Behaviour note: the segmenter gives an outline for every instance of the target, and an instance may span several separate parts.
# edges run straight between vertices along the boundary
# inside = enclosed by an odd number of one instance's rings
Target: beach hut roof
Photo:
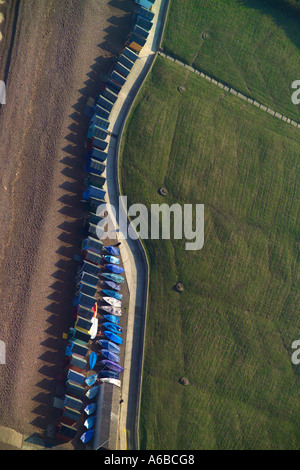
[[[67,418],[76,422],[80,419],[81,415],[82,414],[78,411],[68,407],[65,407],[63,411],[63,417]]]
[[[129,58],[131,61],[135,62],[138,58],[139,57],[138,54],[137,54],[133,51],[127,47],[126,46],[123,52],[123,55]]]
[[[120,62],[117,62],[116,66],[115,64],[115,70],[125,77],[127,77],[130,73],[130,69],[129,69],[121,63]]]
[[[100,268],[99,268],[91,263],[85,261],[83,262],[82,271],[84,272],[88,272],[86,273],[92,274],[96,276],[99,274]]]
[[[140,15],[139,15],[137,19],[137,25],[141,26],[144,29],[148,31],[150,31],[153,25],[153,23],[149,20]]]
[[[88,347],[82,344],[75,340],[74,340],[70,342],[71,353],[76,353],[84,357],[86,356],[89,350]]]
[[[103,96],[107,98],[107,99],[113,103],[115,103],[118,98],[118,94],[106,87],[105,88],[102,92],[101,92]]]
[[[91,251],[88,251],[86,255],[86,259],[96,264],[100,264],[102,260],[102,257],[98,254],[95,253]]]
[[[98,240],[94,238],[89,236],[84,241],[85,246],[91,248],[98,251],[100,253],[103,247],[103,243]]]
[[[93,173],[90,173],[87,178],[87,184],[90,184],[97,185],[102,188],[106,181],[106,178],[102,176],[97,175]]]
[[[104,119],[103,117],[95,115],[92,117],[91,122],[93,122],[98,126],[106,131],[107,131],[108,127],[109,127],[110,123],[107,119]]]
[[[132,43],[130,42],[135,42],[137,44],[142,47],[145,45],[146,41],[147,40],[143,38],[137,34],[133,32],[130,38],[129,42]]]
[[[154,16],[155,16],[153,12],[148,10],[149,9],[145,8],[141,5],[139,11],[139,15],[140,15],[145,18],[151,21],[153,20]]]
[[[112,73],[111,78],[112,80],[117,82],[119,84],[123,86],[125,84],[126,80],[126,78],[124,77],[119,73],[115,70]]]
[[[131,70],[134,64],[134,62],[127,57],[123,54],[122,54],[119,59],[119,62],[127,68]]]
[[[109,111],[101,106],[102,105],[96,104],[95,109],[95,115],[99,117],[103,117],[104,119],[108,120],[110,113],[110,111]]]
[[[113,103],[102,95],[104,94],[100,93],[98,97],[97,102],[100,106],[110,112],[112,110],[113,106],[114,103]]]
[[[66,383],[66,389],[70,394],[75,396],[76,397],[81,398],[83,397],[85,392],[85,388],[78,384],[69,380]]]
[[[66,394],[64,400],[64,406],[66,406],[79,411],[82,409],[83,404],[82,400],[80,400],[74,397],[70,396]]]
[[[134,33],[135,33],[140,36],[144,39],[147,39],[149,34],[149,32],[137,24],[134,29]]]
[[[60,436],[58,435],[64,436],[71,439],[75,438],[75,437],[77,433],[77,429],[63,423],[60,423],[58,429],[57,435]]]
[[[91,118],[94,119],[91,123],[90,128],[90,133],[92,133],[92,137],[96,137],[102,140],[106,140],[108,134],[106,130],[99,126],[97,120],[101,119],[101,116],[99,119],[96,115],[95,118]]]
[[[79,305],[77,311],[78,315],[79,315],[84,318],[88,320],[90,320],[92,319],[94,315],[94,311],[92,309],[85,307],[81,305]]]
[[[79,316],[78,315],[75,325],[76,328],[82,328],[88,331],[92,328],[93,324],[91,320],[90,322],[89,320]],[[83,359],[85,360],[84,357]]]
[[[135,0],[136,3],[142,6],[147,9],[153,8],[152,7],[155,2],[155,0]]]
[[[116,450],[117,448],[118,425],[119,417],[119,409],[120,391],[117,387],[110,383],[103,383],[100,387],[98,396],[97,411],[95,427],[95,432],[93,444],[93,450],[103,449]]]
[[[75,353],[74,352],[71,356],[71,365],[77,367],[82,368],[80,369],[85,369],[87,363],[86,359],[82,356]],[[91,324],[92,326],[92,323]]]
[[[89,164],[90,168],[99,171],[104,172],[106,167],[105,166],[105,165],[96,160],[92,158],[91,157]]]
[[[106,84],[106,89],[107,87],[110,91],[111,90],[118,95],[122,87],[120,84],[117,84],[111,80],[107,80],[109,81]]]
[[[96,147],[92,147],[91,156],[94,160],[98,160],[103,163],[107,160],[108,154],[105,152],[104,152]],[[97,144],[97,140],[95,143],[93,140],[93,145]]]

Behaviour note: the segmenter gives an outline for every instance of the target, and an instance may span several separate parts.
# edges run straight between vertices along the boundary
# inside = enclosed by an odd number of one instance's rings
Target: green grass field
[[[291,84],[299,78],[300,64],[300,5],[290,0],[172,0],[163,43],[165,51],[179,58],[252,98],[293,119],[300,123],[300,107],[292,103],[291,98],[292,93]],[[207,39],[202,38],[203,33],[207,34]]]
[[[201,251],[185,251],[185,240],[144,240],[151,271],[142,392],[140,431],[142,449],[299,449],[300,428],[299,424],[300,366],[293,366],[291,360],[291,343],[300,338],[299,315],[299,190],[298,186],[300,137],[299,130],[244,102],[162,57],[158,57],[128,119],[121,147],[121,169],[122,192],[128,196],[129,203],[159,204],[188,203],[205,204],[205,244]],[[162,198],[157,192],[162,185],[168,189],[168,197]],[[174,286],[179,280],[185,287],[183,294],[175,291]],[[191,384],[185,387],[179,384],[180,377],[187,377]],[[185,94],[178,91],[179,85],[185,86]]]

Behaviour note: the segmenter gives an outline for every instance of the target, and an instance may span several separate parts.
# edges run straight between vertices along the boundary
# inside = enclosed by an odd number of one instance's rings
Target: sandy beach
[[[132,18],[135,7],[133,0],[11,0],[1,7],[5,14],[5,22],[2,26],[3,39],[0,43],[0,79],[6,82],[7,103],[0,107],[0,207],[1,214],[0,237],[0,339],[6,343],[6,365],[0,365],[0,425],[10,427],[27,436],[44,435],[47,424],[55,419],[57,410],[53,409],[52,398],[56,392],[57,378],[64,358],[65,344],[62,335],[73,324],[72,305],[77,264],[72,257],[81,251],[83,210],[81,202],[84,175],[82,158],[89,120],[84,111],[88,97],[95,97],[123,46],[132,26]]]

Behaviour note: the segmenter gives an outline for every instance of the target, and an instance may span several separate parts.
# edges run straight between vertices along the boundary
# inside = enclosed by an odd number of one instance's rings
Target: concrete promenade
[[[126,239],[126,234],[119,225],[119,214],[127,219],[126,211],[119,199],[120,194],[119,177],[119,148],[125,123],[132,105],[145,78],[150,70],[159,46],[164,25],[166,12],[168,4],[168,0],[156,0],[152,10],[155,14],[153,25],[146,44],[143,48],[126,81],[111,112],[109,120],[110,124],[109,131],[117,135],[117,139],[111,137],[109,142],[107,163],[105,176],[107,181],[104,187],[106,191],[105,202],[112,205],[117,215],[116,227],[118,238],[121,242],[120,248],[130,295],[130,299],[127,312],[128,318],[125,352],[124,369],[122,380],[122,397],[123,401],[120,408],[119,444],[121,450],[139,449],[138,429],[142,371],[145,328],[146,321],[149,273],[147,259],[140,240]]]

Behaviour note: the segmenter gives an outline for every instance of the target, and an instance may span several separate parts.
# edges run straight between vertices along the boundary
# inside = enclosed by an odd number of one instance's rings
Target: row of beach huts
[[[110,114],[127,79],[146,42],[153,25],[154,14],[151,10],[156,0],[134,0],[140,6],[135,16],[133,32],[129,35],[123,51],[93,104],[88,103],[86,111],[90,118],[90,123],[87,137],[84,167],[86,174],[83,202],[86,213],[81,255],[77,260],[79,262],[73,306],[74,310],[74,323],[65,336],[66,342],[64,373],[60,378],[63,389],[61,394],[53,398],[53,406],[59,410],[58,424],[52,435],[60,441],[71,441],[86,444],[95,450],[102,449],[116,450],[118,446],[118,433],[123,369],[122,362],[123,329],[120,325],[122,313],[122,288],[125,282],[119,243],[104,246],[100,236],[104,234],[105,214],[98,214],[97,210],[104,202],[106,193],[104,189],[108,141],[108,137],[113,136],[109,130],[110,124]]]

